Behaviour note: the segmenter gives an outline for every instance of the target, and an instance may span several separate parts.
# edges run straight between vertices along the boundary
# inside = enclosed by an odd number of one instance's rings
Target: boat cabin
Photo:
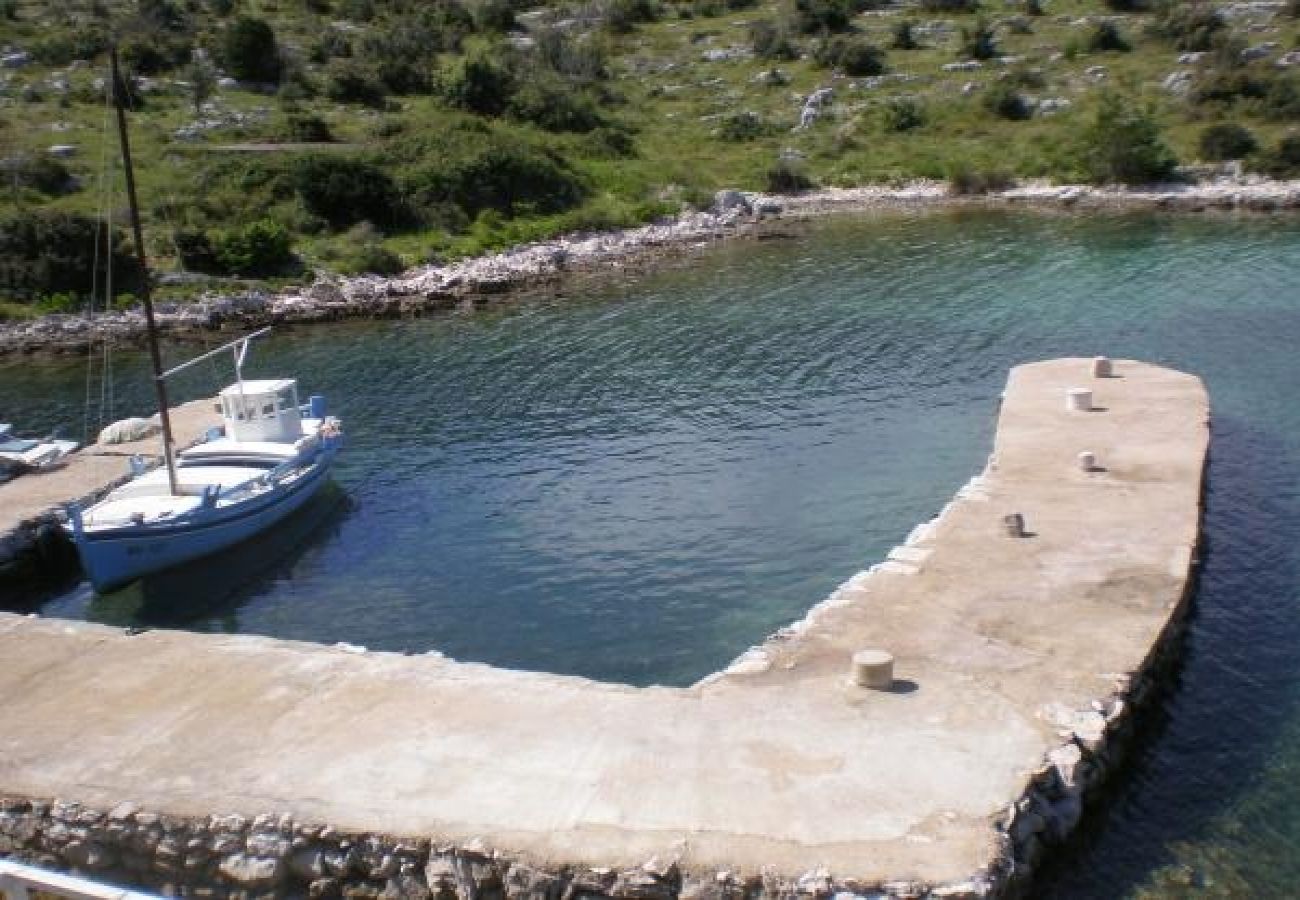
[[[302,438],[303,432],[295,378],[243,381],[222,390],[218,396],[227,437],[234,441],[292,443]]]

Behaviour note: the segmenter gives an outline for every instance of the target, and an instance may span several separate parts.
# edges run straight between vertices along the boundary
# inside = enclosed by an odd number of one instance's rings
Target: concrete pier
[[[447,871],[463,881],[468,870],[437,868],[439,846],[458,859],[515,860],[570,879],[572,891],[635,898],[664,894],[571,880],[634,866],[653,882],[668,868],[693,874],[666,895],[727,896],[728,879],[788,877],[789,891],[816,895],[845,890],[954,897],[996,894],[1078,821],[1080,799],[1114,761],[1114,746],[1164,637],[1185,608],[1198,533],[1208,426],[1207,394],[1196,377],[1131,361],[1115,360],[1112,377],[1093,377],[1090,358],[1018,366],[1009,377],[989,467],[883,562],[853,577],[805,618],[690,689],[637,688],[455,662],[436,655],[406,656],[253,637],[160,632],[138,634],[82,623],[0,615],[0,794],[75,802],[103,813],[129,800],[135,809],[200,820],[195,840],[209,840],[225,827],[210,815],[240,813],[245,831],[171,880],[281,890],[294,877],[337,882],[343,875],[267,865],[259,882],[244,882],[249,863],[278,852],[248,830],[252,817],[268,813],[316,828],[282,831],[285,856],[325,846],[338,832],[398,836],[420,866],[368,870],[368,883],[427,897]],[[857,685],[850,676],[854,654],[869,647],[893,656],[893,682],[885,689]],[[10,840],[16,854],[55,853],[83,813],[77,806],[60,842]],[[51,821],[51,808],[11,803],[7,821]],[[1066,404],[1074,387],[1093,391],[1087,412]],[[1085,470],[1077,461],[1085,449],[1100,463]],[[1014,513],[1024,522],[1015,536],[1004,523]]]

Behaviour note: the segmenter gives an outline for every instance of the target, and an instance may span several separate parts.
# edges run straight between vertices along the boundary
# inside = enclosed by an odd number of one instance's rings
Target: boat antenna
[[[113,105],[115,109],[135,248],[142,274],[140,293],[145,313],[148,345],[162,433],[164,459],[168,472],[169,489],[172,495],[180,494],[177,476],[166,386],[163,372],[151,292],[150,278],[142,232],[125,116],[126,89],[120,71],[116,46],[110,48]]]

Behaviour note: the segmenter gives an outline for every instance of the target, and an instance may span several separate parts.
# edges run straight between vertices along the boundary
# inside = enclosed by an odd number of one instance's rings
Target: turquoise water
[[[1134,356],[1202,373],[1215,404],[1205,565],[1184,661],[1161,716],[1104,812],[1043,891],[1056,897],[1289,895],[1299,873],[1300,663],[1300,625],[1300,364],[1300,221],[1259,217],[1070,217],[982,214],[904,214],[823,223],[788,240],[728,245],[634,283],[595,285],[483,312],[409,322],[356,323],[279,332],[254,353],[252,374],[300,374],[307,389],[327,393],[350,434],[334,491],[274,542],[222,557],[199,571],[97,598],[82,584],[61,585],[38,603],[44,614],[259,633],[414,652],[436,649],[459,658],[639,683],[684,684],[715,670],[876,560],[982,466],[991,441],[996,398],[1011,364],[1058,355]],[[84,361],[0,360],[0,420],[82,428]],[[148,407],[140,357],[116,357],[118,414]],[[177,386],[188,397],[208,392],[227,376],[217,368]]]

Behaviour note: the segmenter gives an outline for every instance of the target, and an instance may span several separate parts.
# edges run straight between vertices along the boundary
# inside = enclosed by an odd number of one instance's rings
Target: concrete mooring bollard
[[[1085,388],[1072,388],[1067,390],[1067,409],[1074,411],[1090,411],[1092,408],[1092,390]]]
[[[1095,454],[1090,451],[1081,451],[1077,457],[1077,462],[1080,469],[1085,472],[1091,472],[1097,469],[1097,460]]]
[[[1008,536],[1018,538],[1025,536],[1025,524],[1023,515],[1019,513],[1012,513],[1004,516],[1002,521],[1005,532]]]
[[[853,655],[850,677],[853,685],[878,689],[887,689],[893,686],[893,671],[894,659],[891,653],[881,650],[869,649],[858,651]]]
[[[1112,362],[1108,357],[1102,356],[1093,358],[1091,368],[1092,376],[1096,378],[1108,378],[1112,376]]]

